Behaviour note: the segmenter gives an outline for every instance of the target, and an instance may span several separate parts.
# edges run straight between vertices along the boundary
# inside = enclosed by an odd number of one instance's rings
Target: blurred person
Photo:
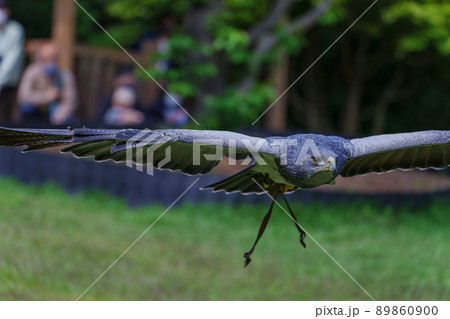
[[[10,19],[10,10],[8,0],[0,0],[0,120],[8,120],[12,118],[15,101],[17,86],[19,82],[23,66],[24,54],[24,42],[25,40],[24,29],[22,25],[16,21]]]
[[[42,45],[38,52],[37,60],[26,68],[18,89],[18,98],[21,115],[24,120],[33,120],[41,118],[48,118],[51,124],[56,125],[66,125],[71,124],[74,120],[74,112],[76,108],[77,98],[77,91],[74,77],[71,71],[67,70],[60,70],[57,63],[58,52],[57,48],[53,43],[49,42]]]
[[[165,123],[171,126],[177,127],[181,127],[187,124],[189,120],[188,116],[179,106],[183,101],[181,97],[173,92],[168,94],[164,92],[162,92],[158,103],[162,103],[157,107],[161,111],[160,115]]]
[[[137,110],[141,110],[141,105],[138,97],[137,90],[137,80],[133,72],[133,69],[129,68],[124,68],[119,71],[116,77],[113,82],[113,89],[111,93],[103,97],[101,101],[97,112],[96,119],[97,123],[104,122],[104,117],[106,112],[108,111],[112,104],[112,100],[113,94],[115,90],[121,87],[125,87],[129,88],[135,92],[136,97],[135,102],[132,108]]]
[[[134,108],[137,98],[136,92],[132,88],[124,86],[119,86],[114,92],[112,96],[111,106],[106,112],[103,118],[104,123],[108,125],[118,126],[127,125],[133,126],[142,124],[145,120],[144,114],[140,111]]]

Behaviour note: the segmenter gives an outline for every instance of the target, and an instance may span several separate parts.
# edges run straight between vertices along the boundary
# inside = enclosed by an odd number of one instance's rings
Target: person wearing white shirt
[[[20,79],[23,67],[24,57],[24,49],[25,35],[23,26],[16,21],[10,19],[10,12],[8,0],[0,0],[0,120],[4,121],[12,119],[14,104],[15,106],[15,92]]]

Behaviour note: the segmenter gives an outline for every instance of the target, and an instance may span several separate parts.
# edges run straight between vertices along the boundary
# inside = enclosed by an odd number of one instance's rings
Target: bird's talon
[[[250,254],[251,256],[251,252],[250,251],[245,253],[244,254],[244,258],[246,259],[244,264],[244,268],[248,266],[248,265],[251,261]]]
[[[303,247],[306,248],[306,245],[303,239],[304,238],[300,238],[300,242]]]
[[[305,233],[301,233],[300,236],[300,242],[303,247],[306,248],[306,244],[305,244],[304,240],[306,236],[306,235]]]

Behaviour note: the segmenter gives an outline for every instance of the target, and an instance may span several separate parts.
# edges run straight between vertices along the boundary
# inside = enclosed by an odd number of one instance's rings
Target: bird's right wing
[[[179,170],[191,175],[207,173],[220,162],[223,156],[227,156],[242,159],[249,157],[258,160],[264,158],[272,161],[278,154],[268,142],[264,139],[231,132],[176,129],[160,130],[137,130],[133,129],[115,130],[90,129],[86,128],[61,130],[45,129],[13,129],[0,127],[0,146],[27,146],[26,151],[64,145],[68,146],[61,152],[70,152],[79,157],[86,157],[93,156],[96,161],[112,160],[118,162],[129,160],[139,164],[151,163],[154,167],[162,169]]]
[[[396,169],[410,169],[417,168],[421,169],[434,168],[444,168],[450,166],[450,131],[424,131],[418,132],[380,135],[350,140],[349,149],[349,158],[340,174],[345,177],[366,174],[372,172],[382,173]]]

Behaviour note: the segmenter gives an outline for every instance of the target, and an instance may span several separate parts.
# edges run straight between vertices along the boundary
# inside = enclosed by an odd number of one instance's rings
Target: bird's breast
[[[278,165],[278,170],[280,174],[283,178],[288,184],[294,185],[300,188],[313,188],[324,184],[328,184],[332,182],[335,178],[334,172],[332,171],[318,170],[313,167],[307,167],[293,164],[291,165]]]

